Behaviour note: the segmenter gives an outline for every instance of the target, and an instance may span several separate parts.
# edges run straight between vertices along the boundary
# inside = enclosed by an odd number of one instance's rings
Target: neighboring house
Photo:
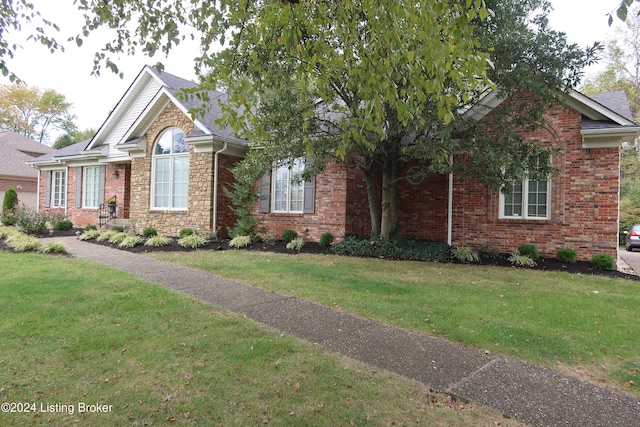
[[[221,236],[236,222],[222,187],[233,179],[230,169],[248,152],[249,143],[214,124],[220,113],[218,100],[226,100],[223,93],[211,93],[210,110],[203,118],[192,120],[188,110],[201,105],[200,101],[183,101],[177,95],[180,89],[197,87],[194,83],[145,66],[93,139],[42,156],[31,163],[40,170],[40,207],[62,207],[76,226],[99,223],[100,209],[112,197],[117,198],[116,217],[133,221],[138,232],[147,227],[154,227],[162,234],[175,236],[185,227],[206,231],[219,228]],[[547,180],[513,183],[509,195],[483,187],[476,179],[446,175],[402,182],[399,219],[404,236],[445,241],[454,246],[479,246],[493,242],[502,252],[512,252],[522,243],[536,243],[542,255],[553,256],[560,247],[577,248],[579,258],[586,259],[597,253],[616,255],[618,234],[619,147],[622,141],[632,141],[640,130],[632,121],[623,92],[591,98],[572,90],[565,97],[565,103],[548,111],[546,127],[526,136],[559,149],[552,159],[560,174]],[[329,231],[339,238],[350,233],[367,235],[371,229],[366,192],[361,171],[344,164],[331,164],[311,181],[297,185],[291,178],[306,163],[300,160],[291,171],[287,167],[275,168],[260,181],[261,197],[255,209],[264,225],[278,237],[285,228],[294,229],[307,240],[317,240],[322,232]],[[500,106],[499,92],[493,92],[469,112],[478,120],[489,122],[493,110]],[[464,155],[458,155],[454,161],[464,161]]]
[[[11,131],[0,132],[0,201],[4,199],[4,194],[8,187],[12,187],[17,191],[19,200],[27,206],[35,209],[37,206],[37,193],[38,171],[28,164],[29,161],[44,154],[54,151],[52,148],[37,142],[21,134]]]

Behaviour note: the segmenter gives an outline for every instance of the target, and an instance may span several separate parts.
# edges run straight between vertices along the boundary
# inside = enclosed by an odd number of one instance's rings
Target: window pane
[[[544,181],[530,180],[528,184],[528,201],[527,214],[531,217],[547,217],[547,190],[548,182]]]
[[[177,208],[187,208],[188,190],[188,156],[181,156],[179,157],[174,157],[173,160],[172,203],[172,207]]]
[[[167,129],[160,137],[157,142],[156,147],[154,153],[156,155],[160,155],[171,154],[171,151],[173,142],[172,131]]]
[[[154,207],[169,208],[170,177],[170,158],[155,158],[154,185]]]
[[[185,135],[182,131],[178,129],[173,129],[173,153],[188,153],[188,146],[185,140]]]
[[[522,216],[522,182],[512,182],[508,187],[509,193],[504,195],[504,209],[503,216]]]
[[[287,212],[287,201],[288,177],[288,168],[285,166],[281,166],[276,170],[274,190],[274,210],[276,211]]]

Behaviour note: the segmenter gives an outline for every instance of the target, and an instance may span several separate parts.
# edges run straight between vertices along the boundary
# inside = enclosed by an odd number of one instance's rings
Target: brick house
[[[38,171],[26,163],[37,157],[53,151],[51,147],[44,145],[16,132],[10,131],[0,132],[0,201],[4,199],[4,193],[10,187],[14,188],[18,195],[20,202],[31,208],[36,208],[38,203],[37,194]]]
[[[197,84],[145,66],[92,139],[43,156],[31,163],[40,170],[39,200],[41,208],[56,207],[63,209],[76,226],[99,223],[108,199],[116,199],[115,217],[119,220],[133,221],[138,232],[147,227],[155,227],[161,234],[175,236],[184,227],[205,231],[220,228],[221,237],[235,221],[222,187],[233,179],[230,169],[248,152],[250,142],[236,137],[231,130],[217,126],[215,121],[221,114],[217,100],[225,100],[225,94],[210,92],[210,109],[204,117],[193,120],[188,111],[201,105],[201,101],[181,99],[177,92],[184,88],[195,88]],[[402,181],[400,220],[404,236],[445,241],[454,246],[478,246],[492,242],[503,252],[512,252],[522,243],[536,243],[542,255],[553,256],[558,249],[565,246],[577,249],[580,259],[588,259],[598,252],[616,256],[618,237],[619,146],[624,141],[633,141],[640,129],[630,118],[629,108],[623,93],[615,93],[591,98],[571,90],[563,104],[547,112],[547,126],[526,136],[559,149],[552,159],[560,174],[544,181],[527,180],[513,184],[510,194],[485,188],[473,179],[449,175]],[[331,164],[308,183],[297,184],[290,178],[305,165],[301,160],[292,168],[276,167],[260,181],[261,196],[255,210],[265,226],[278,237],[285,228],[295,229],[307,240],[317,240],[322,232],[331,231],[338,239],[348,233],[368,234],[371,228],[365,186],[361,171],[344,164]],[[476,120],[487,121],[502,101],[498,92],[493,92],[469,112]],[[464,155],[456,155],[453,161],[463,161]]]

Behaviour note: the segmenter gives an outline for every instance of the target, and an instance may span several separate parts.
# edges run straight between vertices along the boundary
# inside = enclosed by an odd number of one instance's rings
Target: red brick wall
[[[346,199],[348,184],[348,177],[350,172],[344,164],[332,164],[327,167],[323,173],[316,175],[315,213],[311,214],[273,213],[257,214],[261,222],[269,231],[274,238],[280,239],[284,229],[292,229],[298,232],[299,236],[306,240],[313,241],[318,241],[321,234],[328,231],[332,233],[337,241],[344,236],[346,228]]]
[[[549,220],[499,219],[499,192],[484,188],[475,180],[456,177],[454,189],[453,230],[453,246],[466,246],[477,247],[486,243],[494,243],[503,252],[512,253],[523,243],[536,244],[542,256],[555,257],[557,250],[563,247],[569,247],[578,250],[578,259],[589,260],[594,254],[606,253],[615,257],[617,253],[618,229],[618,199],[619,153],[617,148],[595,149],[582,149],[581,115],[567,106],[555,107],[549,114],[546,128],[527,135],[561,150],[553,155],[553,163],[559,170],[559,174],[552,179],[551,194],[551,215]],[[460,156],[455,161],[463,161]]]

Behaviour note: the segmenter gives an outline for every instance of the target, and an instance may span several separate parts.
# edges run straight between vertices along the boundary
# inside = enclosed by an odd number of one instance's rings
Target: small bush
[[[517,252],[508,258],[512,265],[520,267],[535,267],[537,264],[535,260],[533,260],[530,256],[521,254]]]
[[[10,247],[17,252],[24,252],[29,251],[38,250],[40,246],[40,243],[37,238],[23,233],[16,233],[6,238],[6,244]]]
[[[242,248],[246,247],[252,243],[252,239],[251,236],[238,236],[234,238],[229,242],[229,247],[236,248]]]
[[[194,233],[194,231],[190,228],[184,228],[180,230],[179,235],[179,236],[181,239],[187,236],[193,235]]]
[[[597,254],[592,257],[591,262],[592,266],[597,269],[602,270],[614,270],[616,265],[615,261],[613,257],[607,254]]]
[[[177,242],[182,246],[187,248],[196,249],[205,245],[206,241],[203,237],[197,234],[191,234],[183,237]]]
[[[332,250],[339,255],[373,257],[378,257],[391,259],[414,260],[444,260],[448,251],[448,245],[442,242],[401,239],[391,241],[387,241],[377,238],[367,239],[354,235],[350,235],[341,242],[333,245]]]
[[[319,244],[322,246],[331,246],[334,240],[334,235],[330,232],[325,232],[320,235]]]
[[[459,247],[452,250],[452,256],[459,261],[467,263],[474,262],[480,262],[480,256],[478,252],[469,247]]]
[[[101,234],[98,230],[87,230],[81,234],[78,238],[80,240],[85,241],[94,239],[98,238]]]
[[[8,187],[4,195],[1,217],[3,224],[8,225],[15,225],[15,216],[16,210],[18,206],[19,201],[18,196],[16,190],[12,187]]]
[[[84,229],[84,231],[86,231],[97,230],[97,226],[95,225],[89,224],[91,225],[87,225]]]
[[[46,254],[56,253],[59,254],[65,254],[68,252],[66,247],[63,243],[53,240],[55,241],[49,241],[44,244],[39,248],[39,252]]]
[[[301,238],[296,238],[287,243],[286,248],[288,249],[300,251],[303,248],[304,244],[304,240]]]
[[[149,237],[145,243],[146,246],[155,247],[160,247],[169,245],[172,241],[173,240],[167,237],[155,235],[156,236]]]
[[[487,259],[497,259],[500,255],[500,253],[498,249],[495,244],[491,243],[484,243],[478,250],[478,252],[481,257]]]
[[[4,226],[0,226],[0,240],[3,240],[16,233],[18,233],[17,229],[10,227]]]
[[[63,220],[61,221],[57,221],[54,226],[55,230],[70,230],[74,227],[72,221],[68,220]]]
[[[294,230],[290,229],[284,229],[282,233],[282,238],[284,242],[288,243],[297,238],[298,237],[298,233]]]
[[[568,264],[572,264],[576,263],[577,259],[577,250],[569,248],[562,248],[557,251],[557,259],[562,263]]]
[[[96,240],[100,242],[105,241],[109,241],[109,240],[113,235],[117,233],[117,232],[112,229],[104,232],[99,232],[99,234],[100,235],[96,236]]]
[[[143,233],[144,237],[148,238],[159,235],[158,234],[157,231],[157,229],[152,227],[147,227],[149,228],[144,228]]]
[[[122,242],[128,235],[126,233],[122,232],[115,232],[108,237],[108,242],[112,244],[118,244]]]
[[[125,233],[125,237],[118,245],[118,247],[123,248],[130,248],[134,247],[143,243],[143,238],[139,236],[135,235],[126,235]]]
[[[17,209],[14,217],[16,220],[15,224],[25,233],[35,235],[40,234],[47,229],[47,222],[49,218],[46,213],[38,212],[30,208],[23,204],[21,204]]]
[[[121,233],[125,231],[125,227],[123,226],[118,226],[116,225],[111,227],[111,231],[113,231],[117,233]]]
[[[538,259],[539,255],[538,250],[536,246],[532,244],[524,244],[518,247],[518,254],[529,257],[530,259],[534,260],[534,261]]]

